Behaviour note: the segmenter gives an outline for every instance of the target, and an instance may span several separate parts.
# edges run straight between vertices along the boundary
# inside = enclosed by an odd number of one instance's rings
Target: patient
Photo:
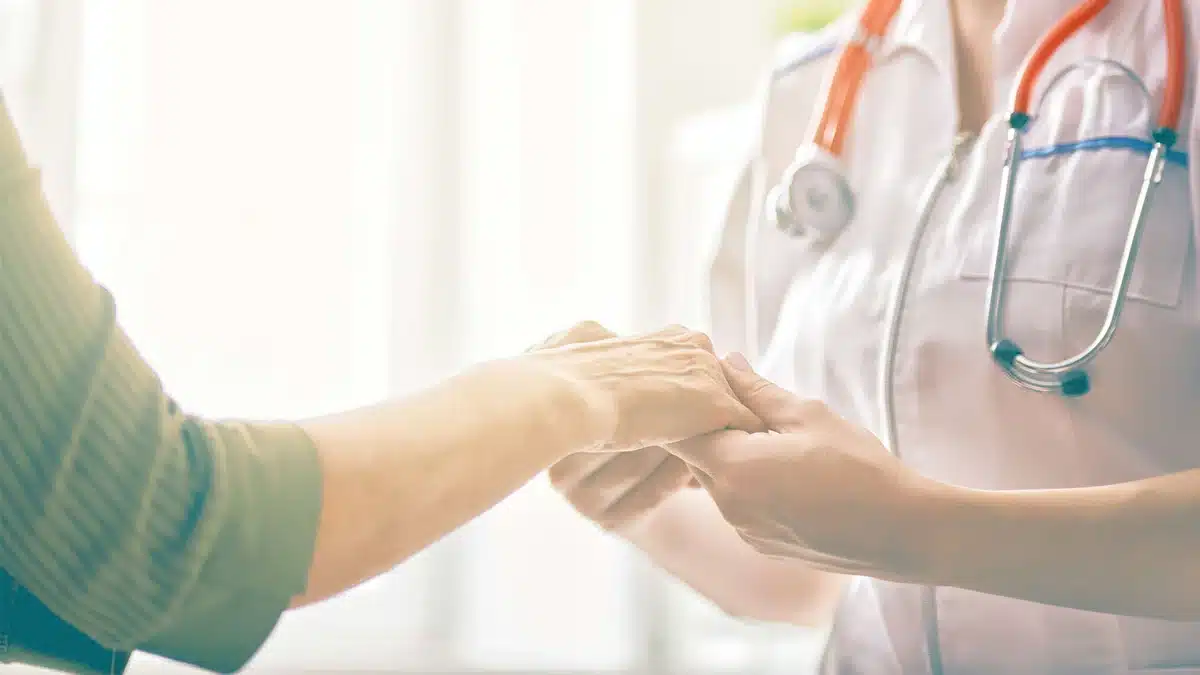
[[[54,221],[7,112],[0,104],[0,464],[0,568],[20,587],[17,617],[7,602],[0,604],[0,634],[20,660],[95,672],[120,672],[132,650],[144,650],[213,670],[236,671],[253,655],[286,609],[321,601],[391,568],[493,505],[552,463],[577,452],[617,452],[667,443],[730,426],[756,430],[760,422],[732,394],[705,336],[676,327],[643,336],[585,342],[577,338],[603,329],[586,323],[525,354],[481,364],[416,395],[321,419],[283,422],[217,421],[181,411],[119,325],[114,300],[84,269]],[[179,320],[215,321],[220,317],[188,317],[188,307],[179,306]]]

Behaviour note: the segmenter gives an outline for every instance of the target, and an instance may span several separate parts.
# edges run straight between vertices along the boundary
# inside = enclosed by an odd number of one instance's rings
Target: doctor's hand
[[[739,355],[724,361],[728,379],[737,395],[772,430],[767,433],[722,431],[671,445],[670,451],[690,464],[725,516],[745,541],[766,555],[799,559],[825,571],[870,576],[899,581],[911,580],[917,572],[912,532],[921,525],[918,509],[933,483],[898,462],[873,435],[837,416],[822,403],[802,399],[756,375]]]
[[[579,422],[596,431],[595,443],[588,447],[588,451],[621,452],[662,445],[724,428],[754,430],[764,428],[761,422],[733,393],[707,335],[676,326],[640,336],[614,336],[593,321],[580,325],[527,352],[520,358],[570,384],[586,404],[586,417]]]

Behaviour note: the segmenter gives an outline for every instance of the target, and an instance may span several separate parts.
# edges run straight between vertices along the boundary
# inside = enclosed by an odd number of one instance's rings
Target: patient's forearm
[[[319,450],[324,480],[322,513],[307,593],[293,604],[300,605],[321,600],[389,569],[499,502],[557,459],[588,447],[598,434],[586,426],[593,417],[584,399],[558,379],[544,374],[516,359],[481,365],[412,398],[304,424]]]

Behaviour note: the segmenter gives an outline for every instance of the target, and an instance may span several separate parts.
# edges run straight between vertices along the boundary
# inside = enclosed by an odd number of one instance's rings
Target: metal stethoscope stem
[[[993,360],[1012,381],[1023,388],[1041,393],[1058,393],[1067,397],[1077,397],[1088,393],[1092,384],[1086,370],[1114,338],[1127,295],[1148,213],[1156,190],[1162,181],[1169,151],[1175,140],[1175,132],[1166,126],[1149,132],[1154,142],[1143,172],[1141,185],[1131,214],[1122,256],[1104,322],[1095,337],[1083,350],[1068,358],[1057,361],[1040,361],[1027,356],[1018,344],[1004,335],[1008,243],[1011,236],[1016,182],[1023,155],[1023,134],[1034,119],[1031,115],[1017,111],[1010,114],[1006,156],[1000,179],[1001,197],[997,212],[995,241],[987,296],[986,343]],[[1125,65],[1107,59],[1088,59],[1063,70],[1049,83],[1035,107],[1040,110],[1041,103],[1069,73],[1087,67],[1112,70],[1135,84],[1148,108],[1152,98],[1143,81]]]
[[[1074,396],[1086,394],[1092,385],[1085,370],[1114,337],[1131,280],[1139,244],[1154,194],[1163,178],[1169,151],[1175,142],[1185,85],[1186,53],[1182,0],[1163,0],[1168,59],[1166,85],[1149,156],[1130,221],[1122,259],[1104,323],[1091,343],[1081,353],[1058,362],[1041,362],[1025,356],[1020,347],[1003,334],[1008,252],[1017,171],[1023,157],[1022,136],[1040,105],[1029,106],[1037,79],[1059,46],[1104,9],[1110,0],[1083,0],[1040,41],[1023,69],[1010,110],[1007,154],[1001,176],[1001,192],[989,286],[987,291],[986,342],[992,358],[1008,377],[1025,389]],[[789,236],[811,238],[816,245],[829,245],[854,220],[854,194],[839,162],[845,132],[848,127],[859,88],[881,38],[900,4],[898,0],[870,0],[859,20],[858,29],[835,66],[812,142],[800,148],[778,184],[763,196],[764,215]],[[916,222],[887,311],[878,378],[882,439],[887,448],[899,456],[894,374],[903,314],[922,240],[942,192],[958,171],[961,150],[972,138],[962,134],[921,197]],[[943,673],[936,588],[922,588],[921,612],[930,671],[935,675]],[[747,305],[750,342],[757,348],[757,312],[754,300],[752,242],[747,243]],[[1083,63],[1112,66],[1139,85],[1148,104],[1152,101],[1141,78],[1124,66],[1108,60],[1091,60]],[[1041,99],[1069,72],[1080,64],[1059,73],[1043,92]]]
[[[905,303],[923,239],[940,197],[947,186],[956,179],[960,171],[963,153],[973,144],[975,136],[969,133],[961,133],[956,137],[952,150],[942,162],[919,199],[916,221],[887,308],[878,375],[878,392],[880,407],[881,440],[886,448],[899,458],[898,436],[899,432],[895,407],[894,373]],[[933,673],[941,675],[942,669],[935,588],[921,587],[921,617],[927,652]]]
[[[1158,117],[1150,135],[1154,143],[1142,177],[1141,187],[1130,218],[1124,250],[1104,323],[1090,344],[1074,356],[1055,362],[1040,361],[1027,357],[1019,345],[1003,336],[1003,324],[1008,243],[1013,212],[1013,198],[1018,168],[1022,160],[1022,136],[1049,92],[1070,72],[1087,64],[1111,69],[1138,85],[1148,109],[1152,100],[1143,81],[1128,67],[1109,59],[1092,59],[1063,70],[1048,84],[1037,105],[1030,105],[1035,84],[1042,71],[1062,44],[1099,14],[1109,4],[1109,0],[1084,0],[1061,19],[1037,45],[1024,68],[1015,91],[1010,113],[1007,154],[1001,177],[1001,200],[998,208],[996,241],[987,300],[986,331],[987,346],[994,361],[1009,378],[1021,387],[1038,392],[1056,392],[1068,397],[1082,396],[1092,389],[1090,379],[1085,368],[1093,362],[1114,337],[1127,294],[1141,237],[1153,196],[1162,179],[1167,160],[1167,151],[1175,144],[1184,93],[1186,70],[1185,28],[1181,0],[1162,0],[1168,58],[1166,84]]]
[[[940,196],[948,185],[955,180],[961,169],[963,153],[974,143],[975,135],[970,133],[961,133],[955,139],[952,150],[942,161],[920,197],[917,210],[918,215],[887,307],[878,378],[878,392],[880,404],[882,441],[885,447],[896,453],[898,433],[895,411],[894,370],[905,303],[923,238]]]
[[[1008,147],[1001,182],[1001,201],[997,217],[997,230],[987,302],[986,339],[991,356],[1009,378],[1024,388],[1040,392],[1055,392],[1071,397],[1083,395],[1091,388],[1085,368],[1093,362],[1114,337],[1132,276],[1142,233],[1155,190],[1162,181],[1169,145],[1157,138],[1145,167],[1140,190],[1134,206],[1114,289],[1110,297],[1104,323],[1090,344],[1075,356],[1055,362],[1040,361],[1029,358],[1015,342],[1003,336],[1003,321],[1005,302],[1005,279],[1008,259],[1007,248],[1012,217],[1014,188],[1022,153],[1021,130],[1012,127],[1008,134]]]
[[[1073,397],[1085,395],[1092,387],[1086,369],[1113,339],[1126,298],[1148,212],[1167,163],[1168,152],[1176,141],[1186,74],[1184,31],[1181,0],[1163,0],[1168,56],[1166,85],[1156,125],[1150,132],[1153,144],[1130,220],[1124,250],[1105,320],[1094,339],[1078,354],[1060,361],[1041,361],[1028,357],[1018,344],[1004,335],[1005,284],[1017,172],[1023,157],[1022,137],[1045,98],[1069,73],[1086,66],[1109,67],[1138,86],[1149,108],[1153,100],[1140,78],[1126,66],[1108,59],[1089,59],[1063,70],[1047,85],[1036,105],[1030,106],[1034,88],[1043,69],[1062,44],[1109,5],[1109,0],[1083,0],[1040,41],[1020,74],[1008,119],[1009,126],[1007,154],[1001,174],[1001,197],[998,209],[991,276],[987,293],[986,344],[992,359],[1015,384],[1030,390]],[[856,33],[836,65],[813,142],[802,146],[778,184],[767,195],[766,211],[778,228],[793,237],[808,237],[816,245],[829,245],[854,218],[854,195],[838,160],[853,101],[881,37],[899,4],[894,0],[872,0],[864,11]]]

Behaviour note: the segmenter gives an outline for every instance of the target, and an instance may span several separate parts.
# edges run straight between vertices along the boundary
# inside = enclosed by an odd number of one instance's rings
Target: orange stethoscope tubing
[[[853,113],[859,90],[871,65],[873,48],[880,43],[903,0],[870,0],[858,20],[856,36],[842,51],[829,86],[823,111],[813,134],[812,142],[835,156],[840,156]]]
[[[1158,119],[1158,128],[1155,132],[1155,140],[1170,146],[1174,144],[1182,109],[1185,85],[1186,60],[1185,29],[1180,0],[1162,0],[1167,46],[1167,72],[1164,95]],[[1010,122],[1017,129],[1023,128],[1030,119],[1029,103],[1038,78],[1052,56],[1067,40],[1109,5],[1109,0],[1084,0],[1071,11],[1043,38],[1030,57],[1014,94]]]
[[[1164,29],[1168,51],[1166,83],[1156,128],[1150,130],[1153,142],[1132,214],[1121,260],[1103,324],[1089,346],[1073,356],[1054,362],[1037,361],[1025,356],[1019,345],[1002,334],[1008,252],[1007,246],[1013,213],[1017,170],[1022,158],[1022,136],[1032,119],[1029,105],[1037,78],[1057,49],[1108,5],[1108,0],[1085,0],[1068,13],[1039,43],[1028,60],[1015,91],[1008,121],[1009,126],[1007,155],[1001,175],[1001,198],[997,215],[997,234],[987,295],[986,340],[993,359],[1011,380],[1024,388],[1040,392],[1057,392],[1069,397],[1083,396],[1092,388],[1086,369],[1110,342],[1115,334],[1133,273],[1142,234],[1153,197],[1163,179],[1169,150],[1177,141],[1184,89],[1186,65],[1182,0],[1163,0]]]
[[[880,43],[903,0],[870,0],[859,19],[855,38],[843,49],[830,82],[824,108],[810,140],[836,157],[841,155],[860,88],[871,65],[873,48]],[[1030,120],[1029,105],[1034,86],[1051,57],[1066,41],[1108,5],[1110,0],[1084,0],[1059,21],[1037,46],[1026,64],[1015,92],[1009,121],[1015,128],[1023,129]],[[1170,146],[1174,144],[1183,103],[1186,66],[1185,29],[1180,0],[1163,0],[1168,63],[1166,85],[1154,139]]]

